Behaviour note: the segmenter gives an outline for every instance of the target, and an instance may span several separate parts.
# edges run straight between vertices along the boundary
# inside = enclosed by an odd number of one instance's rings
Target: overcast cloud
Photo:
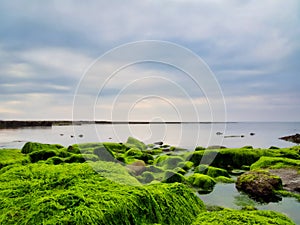
[[[161,1],[157,0],[103,1],[40,1],[36,0],[24,1],[5,0],[0,2],[0,119],[72,119],[73,96],[83,75],[96,58],[117,46],[130,42],[146,40],[161,40],[175,43],[191,50],[204,60],[216,77],[223,92],[226,104],[228,121],[300,121],[300,75],[300,2],[296,0],[250,0],[246,1],[204,0],[171,0]],[[95,102],[95,119],[124,119],[124,115],[133,120],[149,120],[159,117],[165,120],[197,120],[210,121],[209,100],[203,90],[198,90],[187,76],[177,70],[159,65],[151,66],[146,64],[130,67],[116,75],[97,97],[87,89],[85,98]],[[89,118],[82,108],[81,119]],[[109,68],[115,62],[109,62],[105,65]],[[174,107],[180,108],[180,117]],[[162,76],[166,80],[158,80],[157,76]],[[131,82],[130,88],[123,90]],[[181,90],[178,85],[189,94]],[[142,79],[151,76],[148,80]]]

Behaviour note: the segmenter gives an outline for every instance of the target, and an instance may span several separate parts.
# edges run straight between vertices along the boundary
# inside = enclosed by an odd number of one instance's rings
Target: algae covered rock
[[[64,148],[64,146],[57,144],[46,144],[34,142],[28,142],[27,141],[21,150],[21,153],[27,154],[35,151],[46,150],[52,150],[56,151],[56,150]]]
[[[199,215],[196,220],[192,225],[205,225],[209,224],[216,225],[237,225],[241,224],[246,225],[254,225],[252,224],[261,225],[296,225],[287,217],[277,212],[269,211],[260,211],[252,210],[254,211],[234,210],[222,210],[220,211],[206,212]]]
[[[144,143],[137,139],[132,137],[128,137],[127,142],[126,141],[125,145],[131,147],[135,147],[141,150],[146,150],[147,148],[147,147]]]
[[[40,164],[32,164],[25,166],[16,166],[6,170],[0,174],[0,224],[104,224],[108,225],[113,224],[134,224],[138,225],[143,224],[191,224],[201,212],[205,211],[204,203],[183,184],[156,184],[143,186],[141,185],[134,186],[112,181],[105,177],[112,176],[119,177],[119,180],[130,178],[125,168],[116,163],[99,161],[94,163],[96,168],[98,166],[98,174],[87,164],[79,164],[75,163],[71,164],[56,165]],[[126,183],[140,183],[135,179],[131,177]]]
[[[216,183],[216,181],[214,179],[207,175],[195,173],[187,178],[187,181],[193,186],[199,188],[203,191],[207,192],[211,192],[213,189]]]
[[[275,191],[277,190],[281,190],[282,188],[282,182],[280,178],[280,177],[273,175],[267,171],[250,171],[245,173],[238,177],[236,184],[236,188],[240,191],[242,191],[249,195],[251,197],[258,201],[265,202],[269,202],[281,200],[281,198],[276,195]]]

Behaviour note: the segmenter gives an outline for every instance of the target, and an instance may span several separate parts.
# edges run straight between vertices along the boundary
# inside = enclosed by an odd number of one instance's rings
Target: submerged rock
[[[277,190],[281,190],[282,188],[282,181],[279,177],[272,174],[266,171],[250,171],[245,173],[238,177],[236,184],[236,188],[240,191],[244,192],[254,199],[261,202],[275,202],[279,200],[281,200],[281,198],[276,195],[274,191]]]

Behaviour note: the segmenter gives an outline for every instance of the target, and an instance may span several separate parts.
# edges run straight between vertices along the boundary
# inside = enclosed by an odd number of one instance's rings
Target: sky
[[[188,121],[300,121],[300,62],[300,2],[296,0],[230,0],[146,0],[110,1],[98,0],[76,1],[44,1],[32,0],[26,1],[2,0],[0,6],[0,120],[63,120],[80,119],[115,120]],[[159,61],[163,59],[171,59],[187,68],[193,67],[191,61],[183,53],[178,54],[171,49],[182,49],[200,58],[199,63],[206,68],[205,72],[198,70],[196,81],[178,66]],[[146,61],[126,65],[127,60],[135,57],[143,59],[154,53],[156,61]],[[153,48],[148,44],[147,40],[154,40],[158,43],[166,44],[171,48]],[[135,49],[135,43],[146,43],[147,48]],[[125,53],[118,50],[127,45],[131,46]],[[112,53],[119,57],[105,57]]]

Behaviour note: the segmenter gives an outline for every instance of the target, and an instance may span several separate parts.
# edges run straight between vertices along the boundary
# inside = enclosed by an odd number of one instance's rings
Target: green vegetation
[[[251,170],[254,170],[262,168],[274,169],[287,168],[295,168],[300,171],[300,160],[291,159],[287,158],[277,157],[261,157],[259,160],[251,165]]]
[[[261,225],[266,225],[270,224],[275,225],[294,225],[294,223],[287,217],[279,213],[271,211],[259,211],[253,210],[255,211],[237,210],[230,210],[226,209],[226,210],[202,213],[199,215],[197,219],[192,225],[205,225],[209,224],[214,225],[238,225],[242,224],[247,225],[254,225],[252,224]]]
[[[214,186],[216,183],[216,181],[214,179],[207,175],[195,173],[187,178],[187,181],[193,186],[202,189],[204,191],[212,191]]]
[[[300,151],[299,147],[280,149],[276,148],[268,149],[254,149],[250,146],[246,146],[240,149],[207,149],[198,146],[193,153],[183,149],[167,145],[156,147],[158,145],[146,145],[135,138],[129,137],[126,143],[95,143],[77,144],[67,147],[55,144],[45,144],[30,142],[26,143],[22,149],[0,150],[0,224],[153,224],[229,224],[240,224],[240,220],[248,224],[293,224],[290,220],[278,213],[255,211],[249,208],[248,211],[224,210],[219,207],[210,207],[217,210],[206,212],[202,201],[194,195],[193,191],[204,192],[211,192],[217,182],[228,183],[234,182],[229,174],[240,174],[250,169],[255,171],[248,172],[239,177],[238,181],[243,188],[238,189],[245,191],[244,183],[250,183],[253,189],[265,191],[270,185],[272,195],[290,196],[300,199],[299,195],[283,190],[280,178],[258,169],[263,168],[273,169],[291,167],[299,169]],[[273,222],[273,217],[279,218],[278,223]],[[273,182],[266,184],[261,180]]]
[[[13,164],[24,164],[28,162],[28,157],[20,152],[22,151],[18,149],[1,149],[0,152],[0,169],[6,166]]]
[[[32,164],[25,166],[17,166],[0,173],[0,224],[151,224],[155,223],[168,224],[191,224],[198,214],[204,211],[204,205],[187,187],[181,184],[161,184],[146,186],[139,186],[139,182],[133,178],[118,164],[111,162],[97,162],[93,167],[99,173],[96,173],[87,163],[79,164],[76,163],[60,165]],[[112,181],[105,177],[115,177],[118,183]],[[137,186],[128,185],[119,183],[120,181],[129,184],[136,184]],[[120,175],[120,170],[124,171]]]

